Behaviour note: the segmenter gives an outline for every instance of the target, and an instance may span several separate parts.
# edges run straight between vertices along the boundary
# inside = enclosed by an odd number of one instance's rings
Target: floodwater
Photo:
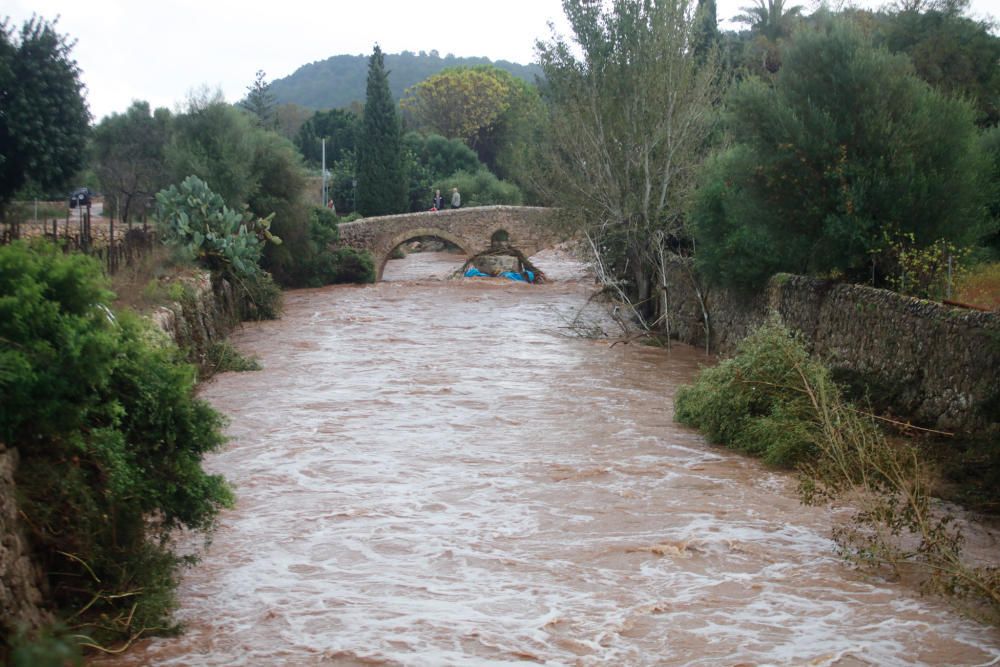
[[[141,641],[125,656],[101,664],[158,665],[1000,665],[1000,631],[975,623],[903,586],[865,578],[838,561],[828,537],[832,513],[798,504],[793,477],[706,443],[698,434],[672,422],[672,395],[707,359],[694,348],[654,349],[571,337],[569,325],[593,289],[576,262],[550,251],[533,260],[556,281],[540,286],[481,279],[443,279],[462,262],[458,256],[426,252],[389,264],[383,284],[290,292],[282,321],[248,324],[232,338],[240,350],[258,357],[265,370],[221,375],[203,388],[203,396],[230,417],[231,443],[206,463],[231,481],[239,495],[199,564],[187,572],[179,592],[184,635]],[[583,311],[587,326],[609,325],[595,312]]]

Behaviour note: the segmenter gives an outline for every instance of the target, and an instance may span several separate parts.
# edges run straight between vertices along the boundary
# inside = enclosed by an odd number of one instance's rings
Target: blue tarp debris
[[[500,273],[498,277],[503,277],[512,280],[523,282],[533,283],[535,279],[535,274],[531,271],[526,271],[519,273],[509,271]],[[470,267],[464,274],[465,277],[493,277],[488,274],[482,272],[474,267]]]

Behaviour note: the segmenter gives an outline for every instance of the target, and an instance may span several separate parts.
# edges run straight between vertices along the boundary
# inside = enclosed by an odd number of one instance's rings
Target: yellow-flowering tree
[[[418,127],[451,139],[461,139],[474,149],[481,137],[492,129],[511,106],[512,87],[509,75],[492,67],[478,68],[448,68],[407,89],[406,96],[401,102],[402,108],[411,115]]]

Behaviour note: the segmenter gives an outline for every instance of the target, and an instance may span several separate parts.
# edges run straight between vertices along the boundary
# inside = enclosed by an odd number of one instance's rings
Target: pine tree
[[[276,101],[275,97],[270,91],[270,83],[266,81],[266,73],[262,70],[258,70],[255,75],[255,79],[252,85],[247,87],[248,95],[240,105],[253,115],[260,126],[266,129],[275,129],[277,125],[277,118],[275,110]]]
[[[357,209],[364,216],[392,214],[406,211],[406,182],[402,169],[400,128],[395,103],[389,90],[388,77],[381,49],[376,45],[369,61],[366,98],[361,138],[358,147],[358,194]]]

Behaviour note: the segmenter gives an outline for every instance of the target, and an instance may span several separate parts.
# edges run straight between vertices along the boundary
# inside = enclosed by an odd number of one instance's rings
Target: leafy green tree
[[[444,198],[446,208],[449,204],[452,188],[457,188],[461,195],[463,207],[496,205],[521,205],[523,201],[523,195],[517,186],[511,183],[502,181],[486,169],[482,168],[474,172],[459,171],[449,176],[437,179],[431,185],[429,192],[440,189]]]
[[[105,209],[117,214],[123,222],[128,222],[134,213],[142,212],[152,202],[153,196],[169,183],[169,174],[164,165],[166,147],[169,141],[172,117],[167,109],[158,109],[152,114],[148,102],[135,101],[124,114],[113,114],[103,119],[94,129],[92,138],[94,166],[106,197]]]
[[[403,146],[414,153],[421,164],[426,166],[432,178],[443,177],[459,171],[475,172],[483,167],[475,152],[458,139],[449,140],[442,136],[433,134],[425,136],[415,132],[408,132],[403,139]]]
[[[545,94],[549,105],[549,140],[537,153],[539,188],[553,203],[580,213],[609,283],[622,289],[621,297],[631,303],[644,324],[652,325],[662,305],[656,285],[662,281],[665,258],[685,235],[683,210],[692,185],[692,172],[701,160],[706,140],[712,130],[721,77],[714,59],[704,62],[693,53],[691,7],[685,0],[622,0],[609,6],[584,0],[567,0],[563,5],[572,28],[575,45],[559,40],[539,45],[540,61],[546,76]]]
[[[802,31],[786,51],[784,64],[771,85],[756,77],[742,83],[730,97],[728,123],[734,141],[732,147],[714,158],[706,172],[693,209],[700,269],[717,281],[739,286],[758,285],[776,271],[845,276],[870,280],[877,255],[886,249],[886,238],[909,233],[919,247],[943,239],[962,245],[973,242],[986,232],[983,213],[985,168],[969,104],[937,92],[916,77],[907,59],[876,48],[858,29],[842,21],[834,21],[817,31]]]
[[[237,209],[247,202],[258,184],[258,179],[253,172],[255,138],[260,129],[255,126],[248,115],[226,103],[220,93],[191,98],[187,110],[175,118],[171,141],[166,150],[166,158],[173,182],[179,182],[191,174],[203,179],[212,191],[219,194],[225,202]]]
[[[474,149],[480,134],[496,123],[509,106],[510,83],[496,73],[501,70],[476,67],[446,69],[408,89],[407,96],[401,102],[402,108],[411,113],[418,127],[451,139],[461,139]]]
[[[913,7],[890,12],[879,16],[877,37],[891,52],[906,54],[913,62],[917,75],[940,90],[971,99],[977,111],[977,123],[984,127],[996,125],[1000,120],[1000,37],[995,33],[995,25],[963,16],[968,7],[968,0],[931,3],[926,9]]]
[[[6,22],[0,22],[0,217],[16,192],[30,181],[45,189],[62,187],[84,164],[90,117],[83,95],[78,66],[71,56],[73,43],[55,31],[55,24],[35,17],[24,23],[18,34]]]
[[[362,132],[358,147],[358,183],[357,208],[364,216],[383,215],[406,211],[406,186],[402,166],[400,126],[395,104],[389,91],[388,76],[380,48],[376,45],[369,62],[366,105],[364,111]]]
[[[460,139],[477,152],[481,161],[494,171],[503,160],[503,152],[520,138],[525,123],[540,104],[535,88],[504,70],[490,65],[446,69],[407,89],[401,106],[419,130],[451,139]]]
[[[317,111],[303,124],[295,138],[295,144],[309,165],[320,167],[322,160],[322,139],[326,138],[326,158],[328,166],[335,162],[354,156],[361,127],[360,118],[349,110],[335,109],[327,111]]]
[[[370,283],[375,281],[375,272],[373,260],[369,253],[351,248],[333,248],[339,236],[337,216],[327,209],[317,207],[310,212],[308,237],[305,243],[298,244],[294,263],[289,265],[290,274],[283,282],[288,285],[299,287],[317,287],[330,284],[343,283]]]

